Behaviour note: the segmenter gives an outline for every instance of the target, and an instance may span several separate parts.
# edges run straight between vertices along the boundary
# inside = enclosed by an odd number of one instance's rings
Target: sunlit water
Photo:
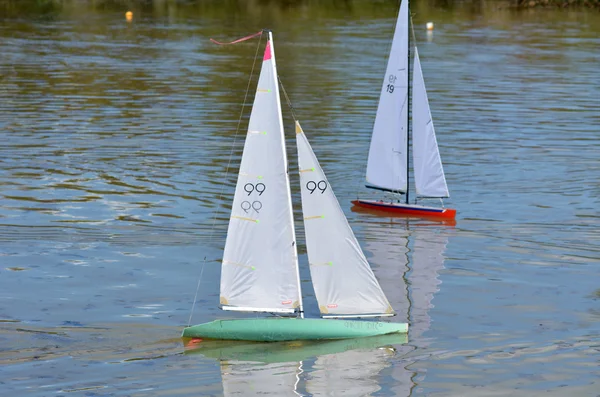
[[[373,194],[362,188],[370,134],[397,6],[375,3],[338,9],[330,5],[290,8],[254,5],[239,9],[216,6],[136,9],[133,23],[124,22],[124,9],[81,6],[21,15],[14,11],[0,24],[0,349],[1,395],[215,395],[464,395],[598,395],[600,391],[600,96],[600,14],[591,12],[511,11],[415,8],[416,35],[451,198],[446,204],[458,210],[456,226],[381,217],[350,211],[350,199]],[[178,335],[187,323],[205,257],[193,324],[226,317],[217,307],[219,270],[230,202],[244,134],[235,134],[258,40],[219,48],[207,38],[233,39],[265,27],[273,28],[279,71],[299,119],[388,297],[399,314],[394,321],[411,321],[408,341],[273,344],[269,348],[226,344],[187,351]],[[292,175],[303,288],[309,315],[318,315],[305,255],[296,173]],[[297,169],[290,113],[284,105],[291,169]],[[424,22],[434,20],[436,29],[427,35]]]

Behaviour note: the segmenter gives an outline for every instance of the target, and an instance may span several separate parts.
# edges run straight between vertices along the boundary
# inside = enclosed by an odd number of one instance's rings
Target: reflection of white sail
[[[448,238],[444,231],[440,231],[429,226],[413,226],[409,232],[402,223],[371,222],[364,225],[365,235],[365,248],[374,272],[382,287],[386,292],[390,303],[396,310],[398,317],[392,321],[403,322],[409,320],[411,325],[409,339],[410,345],[421,347],[425,345],[422,334],[429,329],[431,321],[429,315],[434,293],[438,291],[438,272],[443,268],[444,260],[443,255]],[[391,371],[394,383],[391,389],[396,396],[409,396],[414,373],[397,363]],[[410,346],[400,346],[398,354],[411,350]]]
[[[444,260],[444,252],[447,244],[448,238],[444,231],[440,231],[427,226],[415,227],[409,232],[399,223],[380,223],[365,224],[365,250],[372,255],[369,259],[374,272],[382,287],[386,292],[391,305],[395,308],[399,317],[396,321],[403,322],[407,320],[404,316],[409,316],[411,324],[410,339],[411,344],[429,328],[430,324],[429,312],[434,293],[438,291],[438,272],[443,268]],[[406,280],[409,285],[407,289]]]
[[[370,350],[356,350],[340,353],[320,356],[317,358],[306,382],[306,389],[312,396],[329,396],[340,395],[347,396],[368,396],[380,390],[379,372],[390,365],[390,360],[394,354],[394,350],[387,348]]]
[[[266,364],[241,361],[221,361],[221,371],[224,396],[287,396],[302,395],[296,392],[299,377],[298,377],[301,372],[301,363],[297,362],[275,363]]]
[[[407,336],[404,332],[379,336],[327,341],[302,341],[265,343],[256,343],[229,341],[203,341],[198,345],[193,345],[186,348],[185,354],[198,354],[215,359],[221,364],[221,370],[224,396],[280,395],[285,396],[306,395],[306,391],[315,396],[326,395],[364,396],[380,390],[381,371],[391,365],[393,358],[398,356],[394,348],[399,349],[407,342]],[[411,384],[408,378],[406,385]]]
[[[390,304],[395,308],[397,315],[392,321],[409,322],[409,304],[407,286],[405,277],[408,272],[408,232],[402,223],[395,223],[389,222],[371,222],[364,224],[365,236],[365,251],[370,254],[369,261],[377,278],[380,282],[382,289],[386,291]],[[413,385],[412,377],[414,373],[406,369],[397,362],[391,372],[393,383],[391,387],[392,395],[401,397],[408,396]],[[397,351],[400,356],[412,350],[410,346],[400,346]],[[412,345],[412,340],[408,340]]]
[[[408,243],[407,241],[408,231],[399,224],[387,222],[372,222],[364,224],[365,232],[365,249],[372,255],[369,259],[375,275],[379,281],[382,289],[385,291],[391,306],[395,308],[397,315],[392,321],[403,322],[408,322],[408,309],[407,288],[404,277],[408,269],[407,262]]]
[[[411,286],[410,288],[411,306],[410,310],[411,332],[411,337],[418,343],[423,333],[429,329],[431,321],[429,311],[433,307],[432,303],[433,295],[439,290],[438,286],[441,282],[438,279],[438,273],[443,267],[445,259],[443,255],[448,241],[447,235],[429,227],[422,227],[413,229],[411,238],[414,238],[412,247],[411,268],[409,278]]]

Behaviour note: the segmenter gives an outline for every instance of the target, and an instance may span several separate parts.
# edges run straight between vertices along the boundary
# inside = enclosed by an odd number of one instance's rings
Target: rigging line
[[[413,14],[410,13],[409,12],[410,24],[410,29],[412,37],[413,46],[416,47],[416,36],[414,30]],[[415,16],[416,14],[416,13],[414,14]]]
[[[278,80],[284,94],[287,104],[290,109],[292,116],[295,122],[298,121],[296,117],[294,109],[290,100],[283,84],[279,75],[277,75]]]
[[[225,171],[225,180],[227,177],[228,173],[235,148],[236,142],[244,112],[246,103],[256,64],[256,60],[258,59],[259,50],[262,39],[262,35],[263,31],[261,31],[255,54],[249,79],[243,101],[243,103],[238,120],[236,129],[230,152],[229,157]],[[195,294],[188,322],[188,328],[191,324],[200,285],[206,261],[206,255],[203,260]],[[208,240],[208,244],[210,245],[212,241],[214,228],[215,226],[217,216],[220,210],[219,206],[214,212],[212,224]],[[218,198],[219,203],[222,198],[225,185],[223,182]],[[256,34],[251,37],[254,37],[258,34]]]
[[[297,122],[298,121],[294,111],[294,109],[287,93],[279,75],[278,76],[278,80],[282,89],[282,91],[286,100],[288,107],[289,107],[292,114],[292,116],[295,122]],[[358,187],[357,189],[357,200],[358,198]]]

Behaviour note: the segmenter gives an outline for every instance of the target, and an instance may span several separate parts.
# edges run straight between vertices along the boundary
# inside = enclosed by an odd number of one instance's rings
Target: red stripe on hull
[[[448,220],[455,220],[456,209],[444,208],[432,208],[413,205],[400,204],[378,201],[353,200],[352,203],[357,206],[362,208],[369,209],[381,212],[392,213],[402,215],[412,216],[435,219]]]

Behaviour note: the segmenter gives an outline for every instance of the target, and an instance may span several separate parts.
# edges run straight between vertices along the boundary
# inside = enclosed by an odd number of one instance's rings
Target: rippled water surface
[[[446,204],[458,210],[456,226],[351,212],[351,198],[373,195],[361,186],[377,99],[398,5],[392,3],[305,3],[289,8],[273,3],[182,4],[158,2],[134,10],[134,21],[126,23],[123,9],[111,2],[69,2],[33,9],[13,4],[0,9],[0,132],[0,394],[9,396],[106,395],[128,396],[225,395],[522,395],[600,395],[600,13],[591,11],[517,11],[482,8],[440,8],[421,1],[413,10],[416,36],[451,198]],[[393,321],[411,321],[409,338],[317,343],[250,344],[214,343],[186,349],[179,335],[189,318],[202,263],[206,257],[192,323],[227,317],[217,308],[219,273],[230,202],[244,136],[236,131],[258,39],[233,46],[215,46],[208,38],[235,39],[265,27],[273,28],[279,72],[304,129],[384,289],[399,315]],[[292,173],[303,289],[309,315],[318,315],[304,248],[296,173]],[[283,107],[291,169],[297,169],[290,111]],[[427,35],[423,24],[433,20],[436,29]]]

